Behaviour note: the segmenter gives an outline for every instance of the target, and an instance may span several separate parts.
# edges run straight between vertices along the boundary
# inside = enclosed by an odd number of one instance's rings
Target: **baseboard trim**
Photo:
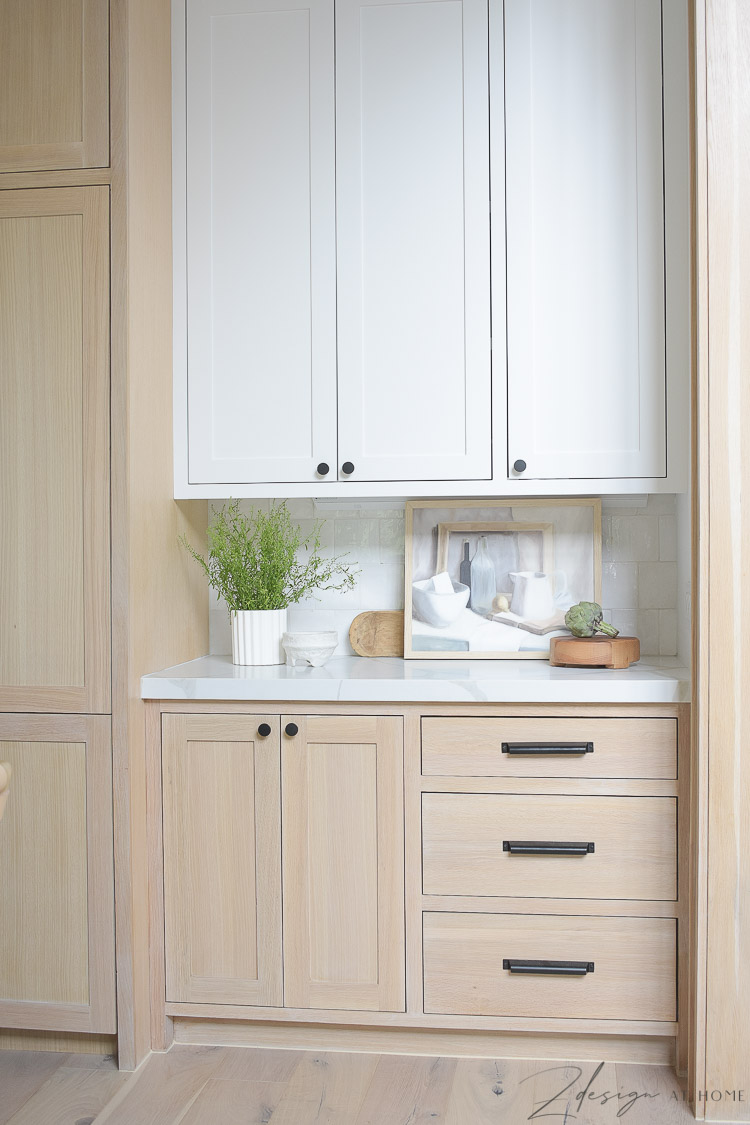
[[[525,1058],[563,1060],[588,1060],[673,1066],[675,1059],[675,1037],[644,1037],[566,1034],[517,1033],[369,1027],[178,1018],[174,1019],[174,1039],[175,1043],[391,1054],[491,1058]]]

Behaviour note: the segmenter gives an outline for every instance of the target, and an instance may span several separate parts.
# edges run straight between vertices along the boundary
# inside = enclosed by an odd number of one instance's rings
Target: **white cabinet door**
[[[510,475],[525,478],[663,477],[666,472],[664,261],[664,196],[662,102],[662,29],[660,0],[505,0],[507,238],[508,450]],[[512,466],[517,459],[526,462],[526,470],[516,474]]]
[[[339,477],[356,481],[481,479],[491,477],[487,9],[485,0],[336,0]],[[351,461],[354,471],[343,475],[340,465]]]
[[[319,461],[336,465],[335,234],[333,0],[187,0],[186,171],[187,374],[189,483],[314,481]]]

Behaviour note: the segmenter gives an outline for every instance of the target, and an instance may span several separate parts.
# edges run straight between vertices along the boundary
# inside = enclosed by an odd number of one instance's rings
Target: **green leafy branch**
[[[303,538],[300,527],[293,524],[285,502],[272,506],[269,511],[255,510],[248,516],[240,512],[239,501],[233,500],[219,510],[212,510],[212,521],[207,531],[208,555],[203,557],[182,535],[180,542],[201,567],[218,598],[223,598],[230,611],[283,609],[318,591],[346,591],[354,588],[359,572],[343,561],[346,556],[323,557],[320,553],[320,532],[324,521],[316,521],[311,532]]]

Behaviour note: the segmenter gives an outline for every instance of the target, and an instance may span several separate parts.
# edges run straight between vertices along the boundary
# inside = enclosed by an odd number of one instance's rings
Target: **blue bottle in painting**
[[[486,536],[480,536],[477,550],[471,562],[471,608],[476,613],[485,616],[492,612],[492,605],[496,590],[496,581],[495,568],[489,553],[488,542]]]
[[[460,562],[459,575],[459,581],[471,589],[471,562],[469,556],[469,551],[470,547],[468,539],[464,539],[462,549],[462,557]],[[471,608],[471,594],[467,603],[467,607]]]

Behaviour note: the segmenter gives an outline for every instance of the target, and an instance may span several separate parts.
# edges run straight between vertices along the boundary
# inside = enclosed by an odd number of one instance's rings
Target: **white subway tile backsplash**
[[[650,514],[623,515],[618,513],[609,515],[609,538],[603,542],[603,557],[608,561],[621,563],[659,560],[659,520]]]
[[[677,601],[677,567],[675,562],[640,562],[638,566],[638,606],[642,609],[676,609]]]
[[[643,655],[675,655],[677,651],[677,545],[676,504],[674,495],[649,496],[644,507],[621,508],[603,503],[602,532],[602,600],[606,618],[625,635],[638,635]],[[289,511],[306,536],[318,520],[326,521],[321,530],[321,546],[324,554],[348,554],[347,560],[361,570],[355,590],[342,593],[323,592],[290,609],[290,627],[297,629],[337,628],[340,640],[338,653],[351,654],[347,631],[356,614],[368,609],[401,609],[404,601],[404,511],[399,507],[348,509],[318,508],[312,499],[288,500]],[[229,652],[232,646],[225,607],[210,593],[210,643],[212,652]],[[242,510],[268,506],[268,501],[243,501]]]
[[[677,524],[676,517],[673,513],[672,515],[663,515],[659,517],[659,561],[676,562],[678,557],[677,548]]]
[[[674,609],[661,609],[659,612],[659,643],[660,647],[659,652],[660,655],[674,655],[677,651],[677,640],[678,622],[677,611]]]
[[[636,624],[634,632],[639,639],[642,655],[659,655],[659,610],[641,610],[636,613]]]
[[[627,610],[637,605],[638,589],[638,563],[630,562],[611,561],[603,563],[602,574],[602,603],[614,610]]]

